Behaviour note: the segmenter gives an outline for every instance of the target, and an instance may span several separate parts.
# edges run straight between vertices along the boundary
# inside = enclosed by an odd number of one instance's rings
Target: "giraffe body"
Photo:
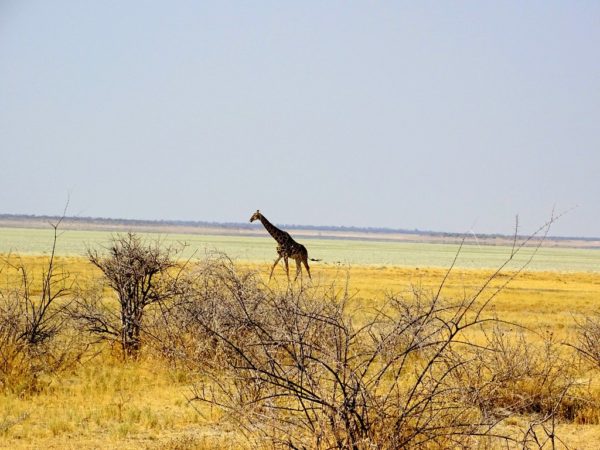
[[[278,257],[271,268],[269,280],[271,279],[274,269],[281,259],[283,259],[288,279],[289,281],[289,270],[288,259],[293,259],[296,263],[296,279],[301,276],[302,270],[301,266],[304,265],[310,279],[311,278],[310,269],[308,263],[308,253],[306,247],[296,242],[289,233],[276,227],[272,224],[257,210],[250,219],[250,223],[259,219],[265,228],[278,244],[277,249]]]

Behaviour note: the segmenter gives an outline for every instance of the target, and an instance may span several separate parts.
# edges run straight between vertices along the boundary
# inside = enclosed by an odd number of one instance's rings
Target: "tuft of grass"
[[[48,422],[48,429],[53,436],[63,436],[68,434],[74,431],[75,427],[73,423],[68,419],[53,419]]]

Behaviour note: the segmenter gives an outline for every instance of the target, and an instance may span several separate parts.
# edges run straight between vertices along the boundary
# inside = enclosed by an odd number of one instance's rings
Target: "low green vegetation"
[[[309,249],[310,257],[323,260],[319,264],[396,266],[415,267],[448,267],[452,262],[459,246],[453,244],[413,243],[382,241],[331,239],[297,239]],[[182,256],[203,258],[206,254],[216,250],[227,254],[238,261],[267,262],[275,259],[275,243],[269,236],[261,237],[212,235],[138,233],[152,239],[158,236],[165,245],[184,242],[188,245]],[[582,272],[600,272],[600,251],[592,249],[553,248],[541,247],[528,268],[532,270]],[[52,229],[0,228],[0,253],[43,254],[49,252]],[[58,254],[68,256],[82,256],[89,247],[107,246],[116,233],[104,231],[67,230],[62,232],[57,249]],[[508,246],[487,246],[465,245],[455,266],[465,268],[497,268],[511,252]],[[533,249],[524,248],[509,267],[517,267],[532,256]]]

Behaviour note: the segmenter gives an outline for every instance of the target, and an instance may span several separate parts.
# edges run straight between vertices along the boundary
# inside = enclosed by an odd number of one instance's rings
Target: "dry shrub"
[[[272,290],[262,284],[255,273],[238,270],[230,260],[223,257],[206,261],[194,271],[179,302],[163,312],[163,350],[173,358],[199,371],[205,380],[194,387],[194,399],[218,408],[240,427],[254,444],[306,448],[436,448],[484,446],[497,441],[535,445],[549,421],[561,417],[563,404],[572,383],[564,361],[557,357],[555,343],[550,340],[536,349],[522,336],[516,339],[501,333],[499,321],[481,316],[487,303],[477,303],[478,295],[458,301],[444,300],[439,292],[430,294],[418,290],[407,298],[393,295],[381,309],[348,313],[348,294],[344,288],[291,285],[285,290]],[[506,418],[529,414],[532,423],[520,437],[502,427]],[[474,339],[472,331],[482,332],[486,338],[483,344]]]
[[[469,357],[473,362],[453,375],[458,375],[460,382],[468,386],[468,390],[477,394],[473,400],[486,415],[502,416],[504,411],[516,412],[522,414],[536,414],[545,415],[554,411],[574,384],[576,375],[572,354],[565,352],[560,343],[556,342],[551,333],[547,333],[541,336],[523,329],[509,328],[498,323],[489,330],[482,330],[486,340],[482,347],[471,347],[463,349],[460,358]],[[566,410],[560,409],[556,411],[559,417],[569,418]]]
[[[577,323],[577,343],[573,347],[593,365],[600,370],[600,314],[597,313],[584,319]]]
[[[160,241],[147,243],[134,233],[127,234],[114,237],[107,254],[101,254],[95,250],[88,250],[89,261],[102,271],[110,287],[114,290],[118,297],[121,321],[118,330],[124,355],[135,356],[141,347],[141,337],[144,311],[148,306],[168,299],[173,293],[173,281],[169,275],[169,271],[177,266],[174,257],[175,250],[161,247]]]
[[[202,373],[205,382],[195,384],[194,399],[218,408],[239,425],[251,442],[296,448],[463,448],[516,445],[526,448],[553,446],[559,441],[554,432],[557,418],[569,416],[565,403],[573,383],[568,361],[561,358],[552,339],[547,339],[537,348],[522,335],[515,340],[503,334],[498,319],[487,317],[486,308],[531,259],[518,270],[505,276],[501,272],[537,233],[520,242],[515,231],[514,245],[506,261],[473,293],[459,300],[443,298],[442,292],[454,262],[436,291],[428,294],[417,288],[407,298],[392,295],[381,309],[349,313],[347,289],[289,284],[285,290],[272,290],[250,272],[239,271],[225,256],[205,263],[197,270],[180,302],[164,313],[164,325],[175,319],[178,328],[165,326],[173,336],[179,336],[169,354],[179,356]],[[508,426],[507,419],[526,416],[529,420],[518,435]],[[539,230],[546,233],[554,218]],[[476,339],[483,332],[484,343]]]
[[[580,424],[600,424],[600,393],[598,390],[597,379],[600,368],[600,313],[595,313],[576,322],[576,336],[572,341],[565,344],[575,350],[582,360],[582,367],[587,370],[588,382],[583,384],[578,393],[579,404],[570,408],[572,418],[573,422]]]
[[[69,326],[69,318],[66,312],[72,285],[70,275],[55,266],[54,251],[56,244],[56,227],[55,236],[51,254],[38,279],[30,273],[29,268],[18,258],[10,257],[5,260],[2,269],[6,282],[0,290],[0,389],[16,392],[34,392],[41,389],[49,376],[71,368],[79,361],[86,347]]]
[[[235,356],[227,345],[210,331],[218,329],[220,335],[240,338],[244,336],[247,328],[243,318],[243,310],[248,309],[259,311],[264,300],[256,274],[252,272],[238,272],[230,259],[224,254],[214,254],[190,267],[178,279],[178,293],[175,301],[168,304],[162,302],[149,314],[146,329],[147,335],[151,336],[154,349],[175,364],[184,364],[196,370],[199,361],[203,367],[212,359],[219,358],[225,353],[230,357]],[[204,325],[211,323],[210,329]]]
[[[0,390],[5,390],[17,393],[35,393],[42,389],[51,381],[48,377],[73,368],[80,359],[84,350],[75,334],[65,331],[37,344],[30,344],[20,338],[23,323],[14,321],[14,317],[6,316],[4,307],[0,307],[0,363]]]
[[[469,346],[460,350],[455,360],[469,362],[452,374],[456,385],[461,386],[465,401],[476,405],[484,416],[492,420],[502,421],[514,417],[519,417],[526,422],[525,428],[507,434],[524,448],[553,447],[560,441],[555,432],[557,422],[574,422],[583,414],[588,414],[594,402],[578,395],[580,388],[577,383],[577,370],[573,354],[554,338],[551,332],[539,334],[497,321],[490,329],[483,329],[484,343],[480,346]]]
[[[80,330],[85,330],[98,341],[105,340],[119,342],[124,356],[134,358],[138,356],[145,335],[149,333],[148,324],[152,308],[170,301],[179,291],[179,278],[185,265],[179,265],[176,258],[182,248],[164,247],[158,239],[150,242],[145,241],[139,236],[132,232],[115,236],[105,252],[88,249],[88,260],[102,272],[106,286],[116,294],[116,307],[110,304],[104,296],[105,285],[101,284],[93,285],[78,294],[73,308],[70,309],[71,316],[78,322]]]

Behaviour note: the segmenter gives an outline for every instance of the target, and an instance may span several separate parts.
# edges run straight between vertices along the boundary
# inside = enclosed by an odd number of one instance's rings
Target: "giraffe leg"
[[[295,258],[296,266],[296,273],[295,282],[300,274],[301,279],[302,278],[301,267],[301,259],[297,258],[296,260]]]
[[[289,270],[288,257],[286,256],[284,256],[284,260],[286,272],[288,280],[288,282],[290,281]]]
[[[279,256],[275,261],[272,267],[270,272],[269,281],[271,280],[273,273],[274,269],[280,260],[281,260],[282,256]]]
[[[313,280],[312,279],[310,272],[310,269],[308,263],[307,258],[306,258],[302,260],[302,261],[305,267],[309,277],[309,279]]]

